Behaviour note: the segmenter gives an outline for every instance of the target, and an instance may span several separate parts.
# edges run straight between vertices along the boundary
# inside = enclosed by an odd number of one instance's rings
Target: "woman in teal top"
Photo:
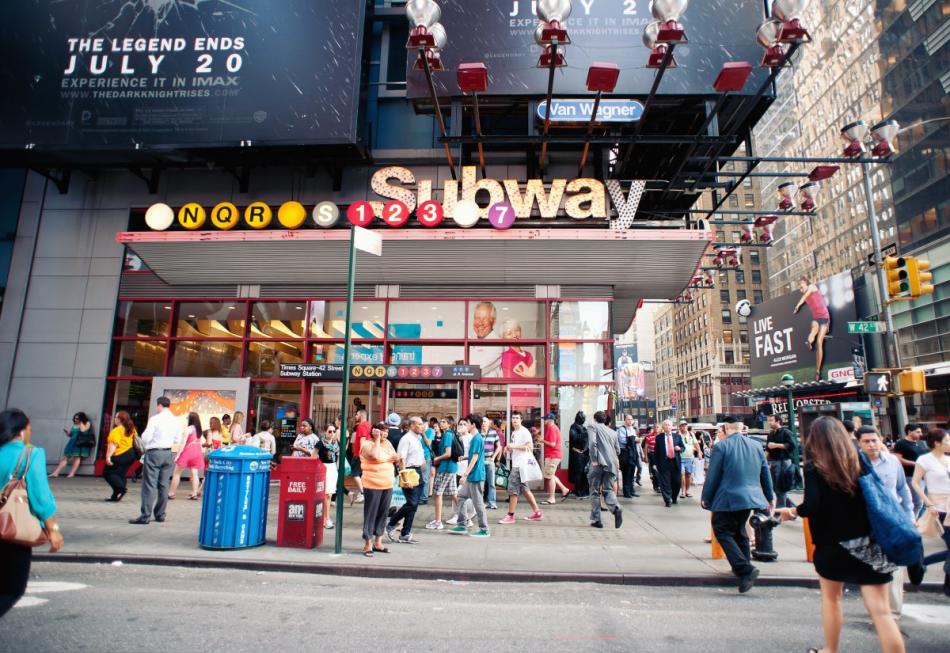
[[[57,552],[63,545],[63,538],[54,516],[56,509],[55,501],[46,477],[46,460],[44,450],[30,447],[29,452],[30,459],[26,479],[30,510],[43,524],[49,538],[51,552]],[[31,548],[0,540],[0,618],[24,595],[29,575],[32,552]],[[28,417],[19,409],[8,409],[0,413],[0,482],[4,487],[12,477],[21,455],[28,445],[31,434],[31,427]],[[23,473],[20,469],[18,477]]]

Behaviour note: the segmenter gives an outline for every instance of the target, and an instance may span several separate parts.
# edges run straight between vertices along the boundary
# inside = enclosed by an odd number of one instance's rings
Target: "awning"
[[[614,287],[613,334],[627,331],[641,299],[671,299],[681,294],[688,285],[711,239],[708,231],[668,229],[615,231],[604,229],[382,229],[383,257],[358,255],[357,284],[400,284],[423,285],[469,284],[605,285]],[[310,230],[219,231],[199,232],[125,232],[117,234],[117,241],[126,245],[156,274],[168,284],[337,284],[346,282],[349,231],[344,229]]]

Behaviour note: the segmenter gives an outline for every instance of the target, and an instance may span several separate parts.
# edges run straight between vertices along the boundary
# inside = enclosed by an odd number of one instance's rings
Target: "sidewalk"
[[[368,559],[361,555],[362,504],[344,510],[343,555],[333,555],[334,530],[325,531],[324,545],[314,551],[275,547],[277,485],[272,484],[266,545],[234,551],[209,551],[198,547],[197,536],[201,502],[186,500],[191,488],[185,483],[179,490],[179,499],[170,501],[166,522],[139,526],[126,523],[138,515],[140,484],[130,484],[129,494],[118,504],[102,501],[111,493],[106,483],[100,478],[51,479],[66,544],[62,552],[51,555],[36,549],[37,559],[109,562],[113,561],[293,571],[377,577],[483,580],[568,580],[615,583],[651,583],[735,585],[726,560],[711,560],[711,547],[702,540],[709,535],[709,513],[699,508],[699,493],[668,510],[650,487],[640,488],[641,498],[620,501],[624,509],[623,528],[613,529],[613,517],[605,513],[604,530],[588,526],[589,502],[572,499],[554,506],[544,506],[544,521],[526,522],[527,503],[519,501],[519,523],[499,526],[506,505],[499,501],[499,510],[488,511],[492,538],[480,539],[423,529],[434,513],[431,505],[419,507],[414,528],[418,546],[386,543],[391,552]],[[759,564],[762,584],[818,586],[813,566],[805,560],[802,524],[798,521],[781,525],[774,533],[779,562]],[[938,564],[930,568],[927,580],[942,584],[942,571]]]

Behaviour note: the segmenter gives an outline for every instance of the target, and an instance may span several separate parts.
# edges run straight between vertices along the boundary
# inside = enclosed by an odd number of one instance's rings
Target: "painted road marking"
[[[26,595],[20,599],[14,607],[19,608],[26,608],[39,606],[48,603],[49,599],[39,597],[32,595],[54,593],[81,590],[89,587],[84,584],[78,583],[51,581],[35,581],[29,583],[26,589]]]
[[[909,604],[905,603],[902,610],[902,614],[912,618],[922,623],[943,625],[950,622],[950,606],[944,605]]]

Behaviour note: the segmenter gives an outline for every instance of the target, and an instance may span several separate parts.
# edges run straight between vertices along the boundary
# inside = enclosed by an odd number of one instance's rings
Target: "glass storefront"
[[[430,385],[420,382],[367,382],[351,384],[350,416],[359,408],[366,408],[372,421],[383,420],[390,411],[425,415],[478,413],[505,420],[512,409],[522,410],[528,428],[540,428],[544,412],[559,411],[562,430],[568,429],[576,411],[606,408],[612,361],[609,333],[609,302],[592,300],[499,300],[477,298],[445,300],[356,300],[353,305],[353,364],[438,365],[479,365],[482,381]],[[282,363],[342,364],[344,355],[345,301],[338,298],[269,301],[242,299],[121,299],[118,306],[109,376],[111,410],[135,408],[144,420],[149,412],[147,393],[153,376],[251,378],[249,413],[254,429],[263,418],[291,431],[300,416],[311,416],[321,428],[341,415],[342,384],[338,382],[280,379]]]

